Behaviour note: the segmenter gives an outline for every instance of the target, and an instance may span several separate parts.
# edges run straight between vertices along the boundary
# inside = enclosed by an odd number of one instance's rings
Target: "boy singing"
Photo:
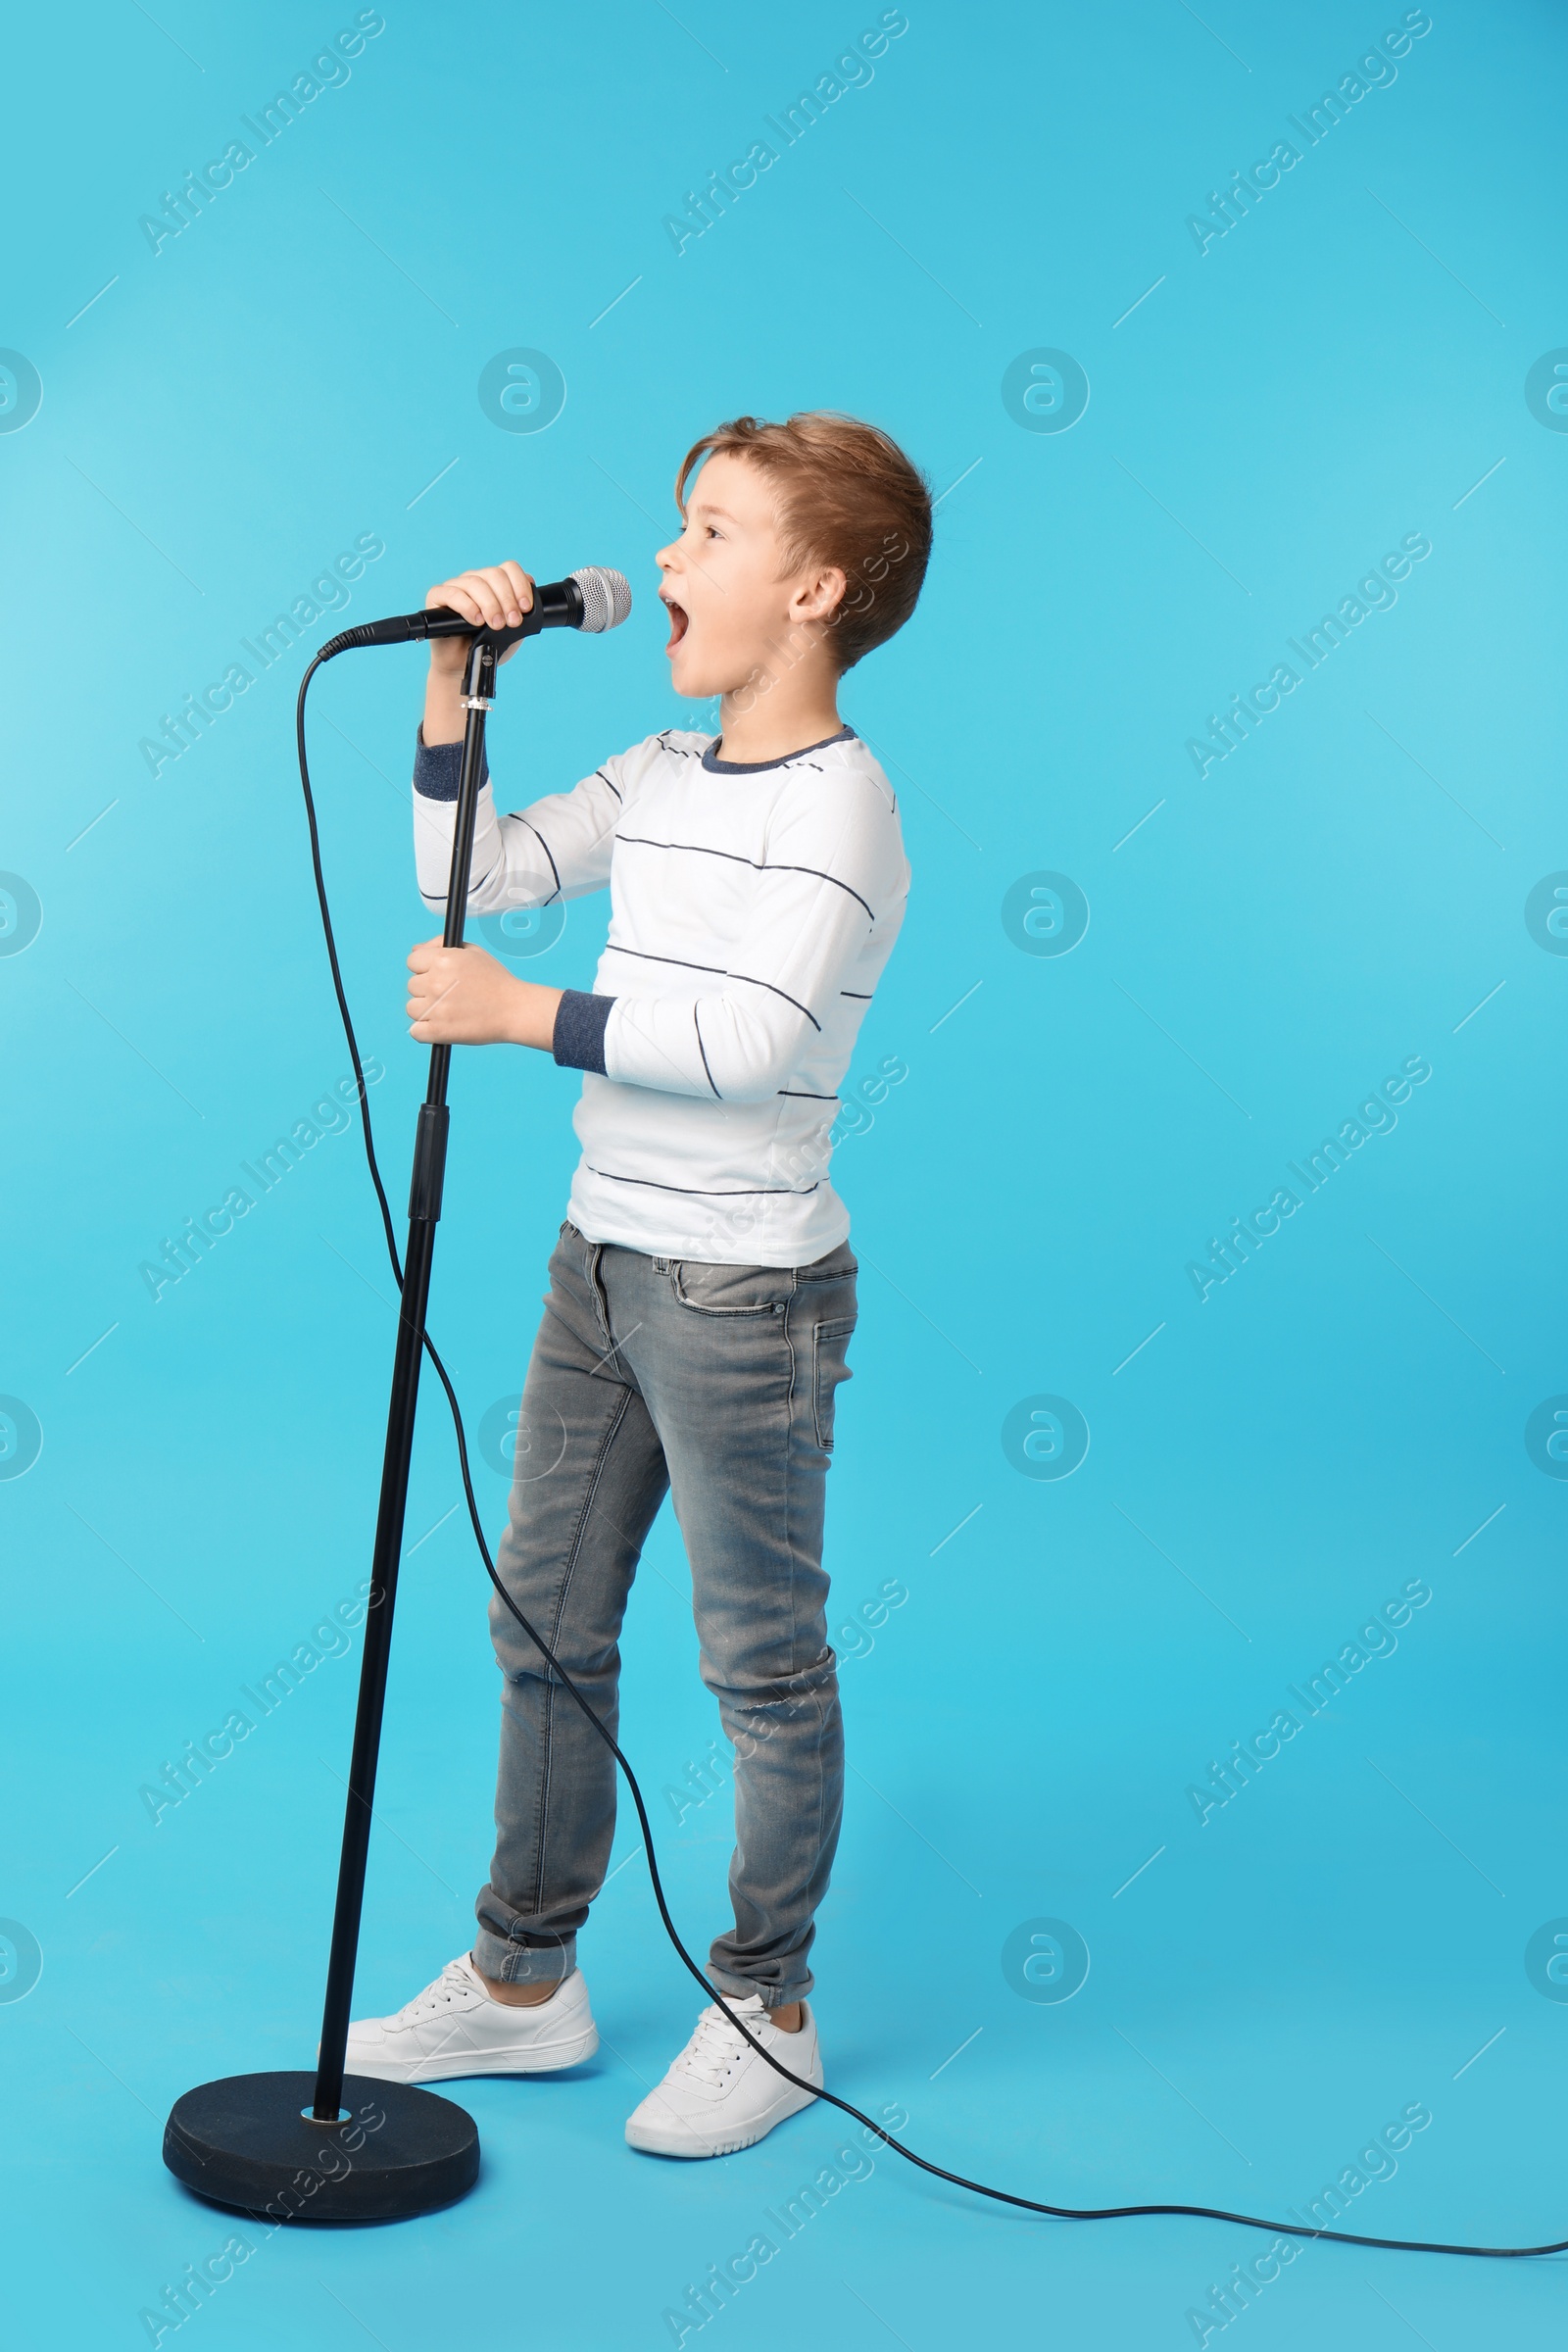
[[[612,1732],[617,1724],[618,1634],[642,1545],[667,1491],[690,1562],[701,1669],[735,1752],[734,1926],[712,1942],[708,1973],[757,2037],[807,2082],[823,2083],[808,1960],[841,1825],[844,1751],[821,1544],[835,1404],[858,1309],[848,1212],[827,1179],[838,1088],[902,920],[909,879],[893,790],[837,707],[838,678],[913,612],[931,545],[929,490],[909,460],[876,427],[819,411],[772,424],[742,416],[698,440],[676,477],[681,533],[658,555],[674,691],[721,701],[718,736],[668,729],[611,759],[574,788],[499,815],[487,781],[479,801],[468,906],[473,914],[611,890],[610,931],[591,994],[524,981],[477,947],[417,946],[409,958],[411,1035],[420,1043],[531,1046],[584,1074],[573,1125],[582,1148],[526,1377],[500,1576]],[[575,1940],[604,1879],[616,1818],[614,1762],[496,1597],[490,1628],[504,1679],[495,1850],[473,1947],[396,2015],[351,2026],[348,2071],[412,2082],[564,2069],[598,2047]],[[745,2148],[810,2101],[758,2057],[715,2004],[625,2127],[632,2147],[704,2158]],[[464,639],[435,639],[414,774],[417,877],[427,906],[444,909],[461,754]],[[514,626],[532,604],[532,578],[513,561],[441,581],[426,598],[482,625]]]

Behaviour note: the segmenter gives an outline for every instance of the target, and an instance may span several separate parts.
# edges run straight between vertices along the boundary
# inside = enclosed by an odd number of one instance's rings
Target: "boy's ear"
[[[794,597],[795,616],[801,619],[825,619],[840,606],[847,592],[847,575],[840,566],[825,567],[804,582]]]

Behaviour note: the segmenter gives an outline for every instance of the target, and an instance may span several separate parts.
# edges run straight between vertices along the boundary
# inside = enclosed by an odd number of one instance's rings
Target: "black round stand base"
[[[162,2153],[169,2169],[194,2193],[218,2205],[276,2221],[344,2223],[404,2219],[447,2206],[467,2192],[479,2176],[479,2140],[473,2120],[458,2105],[423,2088],[351,2075],[344,2080],[344,2118],[332,2125],[310,2118],[316,2083],[314,2071],[246,2074],[198,2085],[175,2102],[166,2127]]]

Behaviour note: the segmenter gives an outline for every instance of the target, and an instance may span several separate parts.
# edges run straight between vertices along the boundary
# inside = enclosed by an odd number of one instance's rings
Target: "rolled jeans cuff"
[[[806,1999],[814,1985],[814,1977],[808,1967],[797,1982],[782,1985],[737,1975],[720,1968],[710,1959],[705,1965],[706,1973],[718,1991],[726,1997],[740,2001],[755,1993],[760,1996],[766,2012]]]
[[[555,1936],[546,1941],[531,1944],[500,1936],[481,1926],[472,1944],[472,1958],[482,1975],[499,1983],[534,1984],[564,1982],[576,1968],[575,1936]]]

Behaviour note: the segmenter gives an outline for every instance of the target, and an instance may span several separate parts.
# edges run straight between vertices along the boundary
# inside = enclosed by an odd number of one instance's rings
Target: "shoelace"
[[[748,2046],[721,2010],[711,2005],[703,2011],[693,2037],[681,2059],[682,2070],[712,2085],[719,2085],[748,2052]],[[765,2020],[765,2013],[755,1995],[736,2003],[737,2011],[754,2030]]]
[[[394,2022],[399,2026],[407,2026],[432,2015],[441,2007],[460,1997],[466,1997],[472,1989],[471,1981],[461,1960],[455,1959],[445,1967],[440,1977],[399,2012]]]

